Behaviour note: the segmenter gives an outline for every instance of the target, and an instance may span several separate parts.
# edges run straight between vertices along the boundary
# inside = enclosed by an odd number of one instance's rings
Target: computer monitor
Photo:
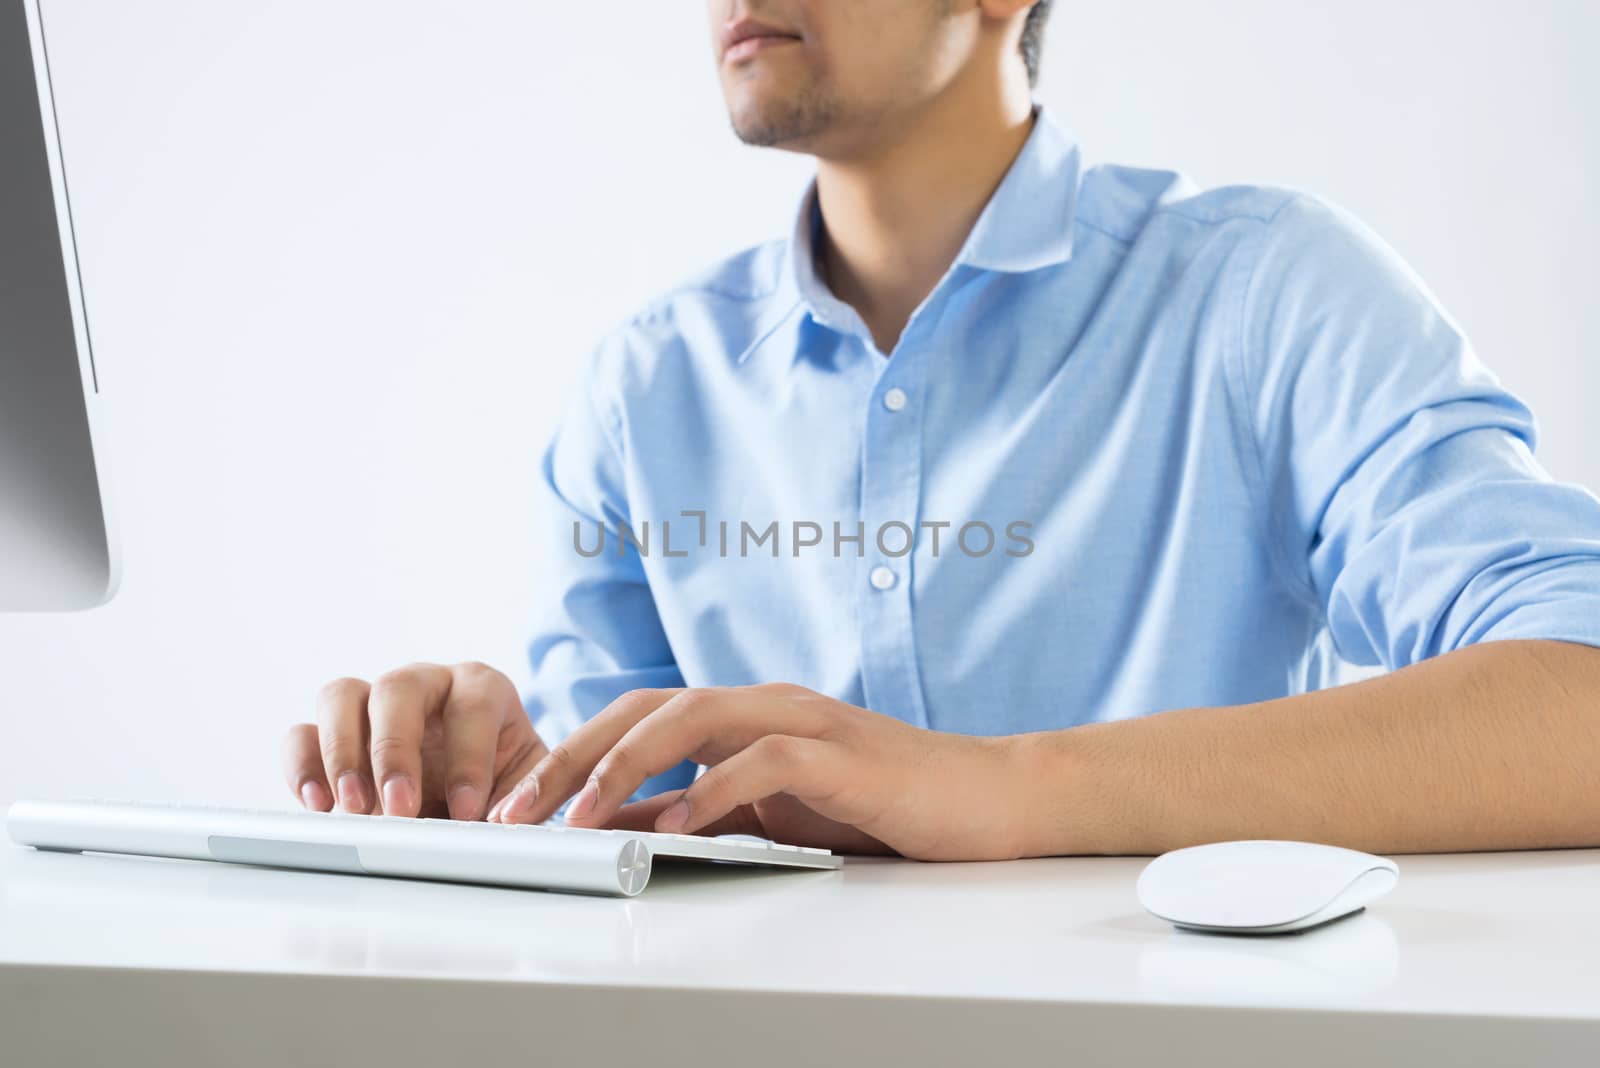
[[[103,452],[97,448],[96,419],[98,384],[91,351],[47,58],[45,28],[37,0],[0,0],[0,611],[65,610],[92,607],[110,599],[117,584],[118,564],[104,485]]]

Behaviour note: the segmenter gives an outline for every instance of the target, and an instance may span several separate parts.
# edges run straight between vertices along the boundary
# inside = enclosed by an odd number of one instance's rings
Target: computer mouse
[[[1215,843],[1171,851],[1153,860],[1142,872],[1137,884],[1138,899],[1148,911],[1182,929],[1243,934],[1297,933],[1358,911],[1389,892],[1398,880],[1398,866],[1388,859],[1348,849],[1304,842],[1263,840]]]

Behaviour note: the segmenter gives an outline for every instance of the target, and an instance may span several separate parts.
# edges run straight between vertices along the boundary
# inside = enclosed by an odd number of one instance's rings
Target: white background
[[[325,679],[423,659],[485,659],[526,682],[521,647],[539,584],[528,553],[535,464],[581,359],[604,332],[657,291],[736,248],[783,233],[809,169],[805,160],[741,148],[727,130],[697,0],[558,3],[500,0],[44,0],[112,458],[125,562],[123,591],[110,607],[74,617],[0,616],[0,797],[86,794],[252,803],[279,801],[277,739]],[[1060,3],[1040,95],[1100,159],[1186,169],[1205,185],[1253,179],[1313,189],[1358,212],[1407,257],[1465,326],[1485,358],[1541,415],[1544,462],[1559,476],[1600,486],[1600,433],[1588,408],[1600,391],[1596,181],[1599,177],[1600,5],[1588,0],[1118,0]]]

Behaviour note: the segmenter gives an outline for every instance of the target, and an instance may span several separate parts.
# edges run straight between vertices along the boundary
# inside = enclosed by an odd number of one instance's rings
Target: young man
[[[815,155],[818,175],[789,239],[747,251],[655,303],[601,346],[544,461],[548,614],[531,647],[537,684],[525,710],[508,679],[480,665],[417,666],[325,688],[318,721],[288,736],[288,783],[308,807],[540,822],[566,803],[569,824],[717,833],[733,829],[806,844],[939,860],[1157,851],[1215,839],[1300,838],[1384,852],[1596,845],[1600,826],[1600,501],[1549,479],[1532,459],[1532,416],[1479,365],[1460,333],[1395,256],[1347,217],[1309,197],[1258,187],[1199,192],[1175,173],[1086,166],[1078,146],[1029,99],[1048,3],[1002,0],[708,0],[720,73],[736,132],[747,142]],[[1391,673],[1338,687],[1333,656]]]

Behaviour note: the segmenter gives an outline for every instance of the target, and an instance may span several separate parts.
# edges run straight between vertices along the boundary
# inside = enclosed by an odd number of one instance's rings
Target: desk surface
[[[1144,859],[1102,858],[943,865],[852,859],[838,873],[660,869],[642,897],[622,900],[177,861],[38,853],[0,843],[0,975],[14,978],[36,968],[134,970],[144,974],[231,974],[471,982],[529,989],[575,988],[800,995],[874,995],[983,1006],[1005,1003],[1136,1008],[1206,1006],[1397,1018],[1482,1016],[1589,1028],[1600,1022],[1600,851],[1401,857],[1397,890],[1365,913],[1299,936],[1261,939],[1178,932],[1140,910],[1133,889]]]

